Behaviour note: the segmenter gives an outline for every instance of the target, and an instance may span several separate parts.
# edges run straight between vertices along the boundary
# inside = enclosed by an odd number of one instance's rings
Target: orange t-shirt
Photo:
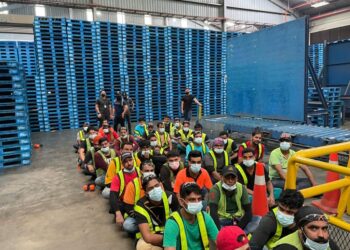
[[[105,181],[105,183],[106,185],[111,183],[114,177],[115,176],[116,176],[118,171],[116,171],[116,166],[115,161],[113,158],[110,162],[110,163],[106,172]],[[119,171],[123,169],[123,166],[121,162],[120,157],[116,157],[117,161],[119,161],[120,167]]]
[[[130,205],[134,205],[135,203],[135,186],[133,182],[134,181],[130,182],[129,182],[126,187],[123,198],[123,202]],[[143,196],[144,198],[145,193],[143,189],[142,188],[141,184],[141,180],[139,177],[140,191],[140,200]]]
[[[212,182],[208,173],[204,168],[201,168],[199,174],[196,179],[190,176],[189,169],[187,168],[183,169],[177,174],[175,181],[174,188],[174,193],[178,193],[180,192],[180,188],[183,183],[190,182],[196,182],[202,190],[203,187],[205,187],[209,190],[212,186]]]

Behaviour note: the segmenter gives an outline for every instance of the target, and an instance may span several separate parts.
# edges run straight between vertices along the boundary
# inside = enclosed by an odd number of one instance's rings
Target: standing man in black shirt
[[[202,106],[202,105],[196,98],[196,97],[190,94],[190,90],[191,89],[187,88],[185,90],[185,96],[182,97],[181,102],[181,112],[183,113],[185,122],[186,121],[190,121],[192,116],[192,108],[193,100],[197,105]]]
[[[117,93],[116,98],[114,102],[114,130],[118,132],[118,125],[120,125],[120,127],[124,127],[124,118],[126,114],[127,110],[127,106],[123,101],[123,99],[121,93]]]
[[[125,114],[124,113],[125,126],[126,126],[127,124],[129,133],[131,133],[132,130],[131,125],[130,115],[133,110],[134,112],[134,106],[135,106],[133,101],[132,98],[131,99],[125,91],[123,94],[123,101],[125,106],[126,104],[126,108],[124,112]]]
[[[108,120],[115,118],[113,117],[112,106],[110,100],[108,99],[105,91],[103,90],[101,90],[100,94],[100,98],[98,99],[97,100],[95,104],[95,109],[97,113],[97,117],[99,122],[99,127],[101,127],[104,119],[110,121]]]

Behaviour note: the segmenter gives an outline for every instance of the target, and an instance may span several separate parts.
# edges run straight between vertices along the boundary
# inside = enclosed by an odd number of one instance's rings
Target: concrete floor
[[[77,171],[76,166],[76,157],[71,146],[74,142],[76,133],[72,130],[60,132],[48,133],[32,133],[32,143],[40,143],[44,146],[37,150],[33,150],[32,166],[12,170],[6,170],[0,177],[0,249],[5,250],[24,249],[28,250],[35,249],[73,249],[77,250],[82,249],[121,249],[125,250],[134,249],[132,240],[127,237],[125,233],[121,232],[113,222],[113,216],[108,213],[108,201],[103,199],[98,192],[83,192],[82,187],[88,178]]]
[[[28,250],[35,249],[73,249],[77,250],[82,249],[86,250],[99,248],[104,249],[121,249],[125,250],[134,249],[133,241],[127,237],[125,233],[121,232],[113,222],[113,216],[108,213],[108,201],[103,199],[98,192],[83,192],[82,187],[89,178],[78,172],[76,168],[76,156],[71,145],[75,142],[76,131],[72,130],[48,133],[32,133],[32,142],[44,144],[42,148],[33,150],[32,166],[15,169],[5,170],[0,177],[0,250],[24,249]],[[319,184],[325,181],[325,172],[312,169]],[[267,155],[264,161],[268,161]]]

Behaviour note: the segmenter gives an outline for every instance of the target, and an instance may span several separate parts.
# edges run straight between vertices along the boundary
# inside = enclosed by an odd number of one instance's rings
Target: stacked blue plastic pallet
[[[309,47],[309,57],[317,75],[319,77],[322,71],[324,62],[324,45],[323,43],[320,43],[316,44],[311,44]],[[308,78],[309,80],[309,86],[314,86],[312,82],[311,76],[309,72]]]
[[[329,115],[328,124],[329,127],[340,127],[342,123],[342,114],[344,103],[344,102],[340,100],[341,88],[337,87],[324,87],[323,89],[322,87],[323,94],[325,98],[328,105],[328,111]],[[308,91],[308,97],[309,101],[318,101],[319,99],[318,94],[315,88],[309,88]],[[321,116],[313,116],[315,117],[311,117],[311,122],[316,125],[323,126],[325,125],[325,118]]]
[[[72,105],[74,120],[73,127],[81,127],[84,122],[96,120],[96,112],[94,106],[100,90],[102,87],[100,84],[101,81],[94,81],[100,77],[100,72],[96,65],[98,65],[97,61],[98,56],[94,52],[94,48],[97,44],[95,38],[95,24],[87,21],[67,20],[67,31],[69,54],[69,61],[71,77],[71,82],[72,90],[70,99],[72,100]],[[110,95],[110,88],[107,89]]]
[[[0,97],[1,95],[0,104],[0,169],[5,168],[26,165],[30,164],[31,151],[30,134],[30,130],[28,118],[28,110],[26,94],[26,89],[23,70],[20,67],[16,61],[0,61]]]
[[[34,21],[35,45],[37,54],[38,84],[40,84],[42,99],[42,114],[45,131],[67,129],[76,127],[76,120],[75,111],[72,98],[73,94],[72,90],[70,66],[67,32],[66,23],[66,19],[36,17]]]

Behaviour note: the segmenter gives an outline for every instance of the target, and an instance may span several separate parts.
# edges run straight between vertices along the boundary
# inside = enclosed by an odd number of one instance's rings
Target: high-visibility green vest
[[[207,152],[206,147],[206,145],[203,141],[201,145],[202,147],[202,153],[204,156]],[[193,142],[192,142],[189,144],[191,148],[191,150],[194,150],[195,146]]]
[[[278,222],[276,214],[277,216],[278,207],[277,207],[273,209],[274,216],[276,217],[276,223],[277,227],[276,230],[275,235],[273,235],[270,239],[266,244],[266,246],[269,248],[267,249],[272,249],[275,245],[276,242],[280,239],[282,234],[283,228],[279,221]]]
[[[248,184],[248,180],[247,176],[244,171],[240,164],[235,164],[236,169],[238,170],[241,175],[243,179],[244,185],[247,185]]]
[[[228,138],[227,141],[227,145],[225,151],[229,154],[233,151],[232,147],[233,141],[231,138]]]
[[[92,158],[93,167],[95,168],[95,149],[96,148],[92,147],[88,150],[90,150]]]
[[[217,158],[216,160],[215,152],[212,150],[210,150],[209,153],[211,156],[213,160],[213,163],[215,171],[216,171],[217,167]],[[228,166],[229,164],[229,159],[228,154],[225,150],[223,153],[224,153],[225,163],[224,161],[225,166]]]
[[[133,181],[134,186],[135,190],[134,206],[135,204],[136,206],[137,201],[140,199],[141,191],[140,178],[135,178]]]
[[[82,142],[86,140],[85,136],[85,132],[82,130],[80,130],[79,133],[79,140]]]
[[[180,239],[181,245],[181,250],[188,250],[188,247],[186,233],[185,228],[182,217],[178,211],[177,211],[173,213],[172,213],[170,218],[174,220],[177,224],[179,228]],[[203,212],[199,212],[196,216],[198,223],[200,233],[203,247],[205,250],[209,250],[209,242],[207,230],[204,218]]]
[[[125,188],[126,186],[125,181],[124,174],[123,170],[120,170],[118,173],[118,177],[120,182],[119,195],[120,198],[124,193]],[[137,172],[137,177],[135,178],[137,178],[141,177],[141,173],[139,169],[135,167],[135,171]]]
[[[170,145],[168,143],[169,135],[167,132],[164,132],[164,143],[162,144],[161,140],[161,136],[158,132],[157,130],[155,134],[155,135],[157,139],[158,145],[159,145],[163,148],[167,147],[168,146]]]
[[[149,226],[150,232],[154,234],[156,233],[160,233],[164,232],[164,226],[155,226],[153,225],[151,217],[148,211],[144,208],[138,205],[135,205],[134,207],[134,211],[137,212],[145,217]],[[165,191],[163,191],[162,198],[162,200],[165,212],[165,219],[167,220],[169,217],[170,213],[170,209],[167,195]],[[141,234],[139,231],[136,235],[136,239],[140,239],[142,235]]]
[[[226,212],[227,205],[226,202],[226,195],[223,190],[222,186],[221,181],[215,184],[218,188],[220,193],[220,197],[218,205],[218,213],[219,217],[224,218],[230,219],[235,218],[240,218],[244,215],[244,211],[242,208],[241,200],[243,192],[243,188],[242,184],[238,183],[236,183],[236,192],[235,199],[238,210],[235,214],[230,214]]]
[[[109,163],[108,160],[104,154],[100,149],[98,152],[101,156],[104,161],[107,165],[108,167]],[[112,159],[116,157],[116,153],[115,153],[114,149],[110,149],[110,158]],[[104,174],[104,170],[100,169],[97,169],[96,171],[96,175],[99,176],[103,175]]]
[[[262,156],[262,145],[260,142],[258,145],[258,156],[256,160],[259,160]],[[240,144],[244,147],[242,148],[247,148],[247,144],[245,143]]]
[[[118,172],[123,169],[121,169],[122,164],[121,161],[121,157],[115,157],[113,160],[115,164],[115,173],[120,173]],[[133,157],[133,161],[134,167],[137,167],[136,161],[135,157]]]
[[[169,163],[165,163],[163,167],[165,167],[169,169],[170,175],[170,180],[171,182],[175,181],[175,177],[172,169],[170,168]],[[183,162],[180,161],[180,164],[178,170],[179,171],[183,169],[184,169],[184,165]]]
[[[179,133],[181,137],[181,141],[186,143],[189,142],[189,137],[190,139],[193,135],[193,132],[190,128],[187,134],[186,136],[183,130],[184,129],[182,129],[178,131],[180,132]]]

